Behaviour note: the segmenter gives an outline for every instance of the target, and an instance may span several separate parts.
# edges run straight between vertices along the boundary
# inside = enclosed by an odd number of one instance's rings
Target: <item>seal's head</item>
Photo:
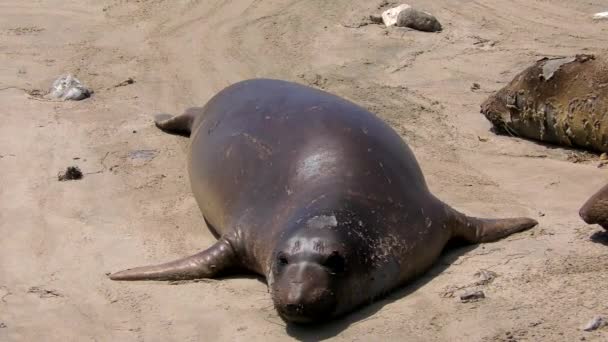
[[[268,280],[275,307],[282,318],[287,322],[302,323],[313,323],[337,315],[350,305],[353,291],[353,273],[359,269],[360,258],[351,241],[357,237],[347,237],[355,231],[347,227],[353,223],[339,224],[336,215],[318,215],[301,221],[297,225],[306,225],[301,229],[295,229],[293,234],[285,237],[273,254]]]
[[[581,208],[579,212],[580,217],[588,224],[597,224],[601,225],[604,229],[608,229],[608,185],[606,185],[591,197],[586,202]]]

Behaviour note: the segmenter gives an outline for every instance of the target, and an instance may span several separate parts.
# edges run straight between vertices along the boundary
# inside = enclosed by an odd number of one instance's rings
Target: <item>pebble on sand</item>
[[[608,11],[604,12],[599,12],[595,14],[594,13],[593,19],[596,20],[604,20],[608,19]]]
[[[483,291],[479,290],[474,290],[472,291],[468,291],[460,295],[460,298],[461,302],[465,303],[480,300],[486,297]]]
[[[585,331],[593,331],[598,329],[604,326],[608,325],[608,323],[604,318],[600,316],[596,316],[590,321],[587,324],[583,329]]]
[[[429,13],[417,10],[413,8],[407,8],[400,12],[397,18],[396,26],[401,27],[406,27],[421,31],[428,32],[437,32],[442,30],[442,27],[438,20],[432,15]]]
[[[387,27],[395,25],[397,23],[397,19],[399,15],[402,11],[406,9],[411,8],[411,6],[407,4],[401,4],[401,5],[389,9],[383,12],[381,16],[384,23]]]

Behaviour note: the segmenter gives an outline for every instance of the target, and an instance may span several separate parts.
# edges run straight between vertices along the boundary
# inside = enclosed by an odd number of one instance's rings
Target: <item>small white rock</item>
[[[387,27],[395,25],[397,21],[397,19],[399,15],[402,11],[411,7],[410,5],[406,4],[402,4],[398,6],[387,10],[382,13],[382,18],[384,23]]]
[[[73,100],[78,101],[89,97],[92,92],[82,84],[79,80],[72,76],[73,75],[68,74],[55,80],[52,86],[50,94],[51,97],[63,100]]]
[[[585,331],[593,331],[599,328],[608,324],[601,316],[596,316],[582,329]]]
[[[608,19],[608,11],[604,12],[599,12],[595,14],[594,13],[593,19],[595,20]]]

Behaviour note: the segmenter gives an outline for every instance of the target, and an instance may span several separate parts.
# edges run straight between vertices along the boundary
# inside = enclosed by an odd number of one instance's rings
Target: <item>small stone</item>
[[[397,22],[398,17],[402,11],[406,9],[411,8],[411,6],[407,4],[402,4],[398,6],[391,8],[383,12],[381,16],[382,18],[384,23],[387,27],[395,25]]]
[[[593,331],[598,329],[604,326],[608,325],[608,322],[600,316],[596,316],[590,321],[587,324],[583,329],[585,331]]]
[[[475,83],[472,84],[471,89],[472,91],[479,90],[480,88],[480,84],[475,82]]]
[[[115,85],[114,87],[120,87],[130,85],[135,83],[135,80],[133,78],[129,77],[129,78]]]
[[[401,27],[408,27],[417,30],[427,32],[437,32],[442,30],[442,27],[438,20],[432,15],[429,13],[421,11],[411,8],[407,8],[400,12],[397,18],[396,26]]]
[[[7,328],[7,325],[5,323],[1,322],[0,323],[0,329],[3,328]]]
[[[608,160],[608,154],[604,152],[604,154],[603,152],[600,156],[600,160],[604,161]]]
[[[608,19],[608,11],[606,12],[599,12],[595,14],[594,13],[593,19],[596,20],[604,20]]]
[[[476,290],[474,291],[468,291],[463,294],[460,295],[460,301],[464,303],[476,301],[483,299],[485,296],[484,292],[480,290]]]

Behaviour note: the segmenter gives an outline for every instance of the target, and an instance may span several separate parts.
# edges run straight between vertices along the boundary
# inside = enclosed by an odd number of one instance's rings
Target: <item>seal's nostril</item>
[[[302,309],[302,305],[296,304],[286,304],[285,307],[286,311],[292,314],[294,314],[301,313]]]

